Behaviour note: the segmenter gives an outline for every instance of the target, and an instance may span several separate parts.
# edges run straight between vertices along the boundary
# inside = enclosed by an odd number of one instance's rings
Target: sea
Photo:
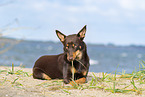
[[[104,45],[102,44],[92,44],[88,43],[87,46],[87,52],[90,58],[90,66],[89,71],[98,73],[96,72],[114,73],[115,71],[118,73],[126,72],[127,73],[131,73],[134,71],[136,71],[140,69],[138,68],[145,64],[142,63],[142,61],[145,61],[145,46],[138,46],[134,45],[124,46],[118,46],[111,44]],[[11,66],[13,62],[14,66],[20,66],[28,68],[33,68],[35,62],[40,56],[47,55],[56,55],[62,53],[63,53],[63,47],[62,43],[58,42],[48,41],[32,41],[24,40],[18,41],[14,39],[9,39],[1,38],[0,41],[0,66]]]

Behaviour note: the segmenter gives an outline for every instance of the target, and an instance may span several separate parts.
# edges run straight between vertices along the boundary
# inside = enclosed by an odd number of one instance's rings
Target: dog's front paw
[[[67,84],[70,82],[68,79],[64,79],[64,83]]]

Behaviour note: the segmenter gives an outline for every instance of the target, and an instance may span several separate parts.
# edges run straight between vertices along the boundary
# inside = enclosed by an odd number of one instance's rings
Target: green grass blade
[[[113,93],[115,93],[116,92],[115,87],[115,82],[113,82]]]
[[[20,78],[16,78],[12,83],[13,84]]]
[[[61,89],[62,91],[66,93],[71,94],[71,92],[65,89]]]

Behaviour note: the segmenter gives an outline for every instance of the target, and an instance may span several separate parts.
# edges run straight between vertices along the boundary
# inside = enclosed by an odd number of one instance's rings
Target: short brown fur
[[[52,55],[50,56],[46,55],[39,58],[35,63],[35,64],[33,68],[33,78],[40,79],[48,79],[46,80],[55,79],[63,79],[66,84],[70,83],[71,84],[73,83],[72,78],[72,73],[74,69],[74,78],[75,82],[79,84],[81,83],[85,83],[89,68],[90,64],[89,63],[89,58],[87,54],[87,50],[86,45],[83,40],[85,36],[86,30],[86,26],[84,26],[79,32],[78,34],[75,34],[67,36],[61,33],[60,31],[56,30],[56,33],[58,37],[62,43],[64,47],[64,53],[57,55]],[[72,66],[72,61],[74,66],[73,68]]]

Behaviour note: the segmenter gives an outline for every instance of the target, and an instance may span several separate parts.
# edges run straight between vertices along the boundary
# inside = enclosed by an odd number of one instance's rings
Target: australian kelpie
[[[70,83],[70,84],[75,81],[78,84],[87,82],[86,81],[86,79],[88,72],[90,64],[89,63],[89,58],[87,54],[87,50],[86,45],[83,40],[85,36],[86,30],[86,24],[79,32],[78,34],[75,34],[67,36],[61,33],[60,31],[56,30],[56,33],[58,37],[62,43],[64,47],[64,49],[63,47],[64,53],[58,55],[44,56],[40,57],[35,63],[34,67],[33,68],[33,78],[40,79],[63,79],[66,84]],[[72,82],[72,71],[74,75],[74,79]],[[72,67],[72,63],[73,61],[73,65]]]

